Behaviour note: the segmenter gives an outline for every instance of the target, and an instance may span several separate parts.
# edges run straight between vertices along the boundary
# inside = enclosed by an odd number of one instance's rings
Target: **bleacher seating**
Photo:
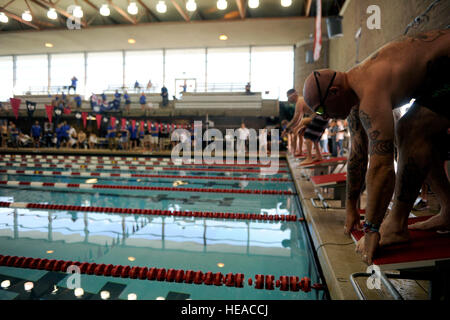
[[[175,101],[175,109],[226,109],[262,109],[262,98],[261,93],[255,93],[248,95],[244,93],[222,92],[223,93],[217,92],[209,93],[183,93],[182,99]]]

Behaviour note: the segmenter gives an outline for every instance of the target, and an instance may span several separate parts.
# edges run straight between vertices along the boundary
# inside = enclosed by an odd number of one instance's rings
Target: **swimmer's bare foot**
[[[411,230],[450,230],[450,223],[449,219],[445,217],[445,216],[442,212],[438,214],[424,221],[413,224],[407,227]]]
[[[356,248],[356,252],[360,254],[362,258],[363,261],[369,265],[373,264],[373,259],[374,255],[379,243],[380,235],[378,232],[369,232],[364,235],[357,243]]]
[[[410,240],[410,236],[407,227],[399,225],[396,221],[393,221],[392,215],[389,213],[383,222],[380,227],[380,240],[379,242],[380,246],[385,246],[398,243],[406,242]]]
[[[318,156],[314,157],[313,156],[313,161],[315,161],[315,162],[323,160],[323,158],[321,157],[316,157]]]
[[[348,211],[346,215],[346,220],[344,228],[344,234],[348,235],[354,230],[362,230],[361,224],[360,221],[360,214],[357,212],[352,211]]]
[[[310,157],[308,158],[307,158],[300,163],[299,166],[302,166],[311,164],[315,161]]]

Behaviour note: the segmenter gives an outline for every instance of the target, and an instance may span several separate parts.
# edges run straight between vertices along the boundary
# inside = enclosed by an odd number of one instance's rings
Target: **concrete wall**
[[[330,68],[342,71],[346,71],[355,65],[356,59],[356,49],[355,34],[359,27],[362,26],[362,35],[360,40],[359,55],[359,61],[362,61],[386,43],[404,34],[407,25],[417,16],[423,13],[434,0],[348,0],[343,15],[343,29],[344,37],[330,40],[329,53],[329,64]],[[430,30],[444,28],[450,23],[449,15],[450,9],[450,1],[446,0],[442,0],[428,13],[429,19],[418,26],[410,29],[408,35]],[[368,30],[366,20],[370,15],[366,13],[367,7],[374,4],[378,5],[381,10],[381,29],[377,30]]]

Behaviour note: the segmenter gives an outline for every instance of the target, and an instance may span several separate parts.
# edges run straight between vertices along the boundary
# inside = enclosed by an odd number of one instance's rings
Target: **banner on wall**
[[[52,120],[54,108],[52,105],[45,105],[46,111],[47,116],[50,123],[52,123]]]
[[[10,98],[10,103],[13,111],[16,118],[17,119],[18,119],[19,111],[21,100],[21,99],[14,98]]]
[[[101,124],[102,115],[100,114],[96,114],[97,127],[99,131],[100,130]]]
[[[116,125],[116,118],[115,117],[111,117],[110,120],[111,120],[110,124],[111,122],[111,126],[115,127]]]
[[[126,128],[126,121],[128,121],[124,118],[122,118],[121,121],[121,127],[122,129]]]
[[[144,129],[144,121],[141,120],[140,123],[140,131],[143,131]]]
[[[320,59],[320,55],[322,46],[322,30],[321,26],[322,14],[322,9],[321,0],[316,0],[316,9],[317,15],[316,13],[315,28],[314,48],[313,51],[314,61],[318,61]]]
[[[134,132],[136,124],[136,120],[134,118],[132,121],[132,129]]]
[[[86,128],[87,116],[87,112],[82,112],[83,125],[85,129]]]

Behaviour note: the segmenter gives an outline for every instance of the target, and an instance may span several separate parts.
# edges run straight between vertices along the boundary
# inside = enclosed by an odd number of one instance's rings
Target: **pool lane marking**
[[[131,165],[150,165],[173,166],[177,167],[182,166],[200,166],[223,167],[260,167],[262,168],[271,166],[268,164],[251,164],[247,163],[241,164],[236,163],[231,164],[225,163],[221,164],[215,163],[209,164],[204,162],[200,163],[190,163],[188,162],[180,163],[169,161],[118,161],[110,160],[112,161],[73,159],[66,158],[62,159],[33,158],[15,157],[2,157],[0,154],[0,160],[14,162],[19,162],[40,163],[44,161],[48,163],[52,163],[55,164],[60,163],[93,164],[108,164]],[[287,167],[287,165],[278,163],[278,166],[283,168]]]
[[[168,175],[137,174],[116,173],[98,172],[82,172],[60,171],[52,171],[30,170],[0,170],[0,173],[4,173],[14,175],[42,175],[51,176],[56,175],[67,176],[90,177],[110,177],[114,178],[118,177],[125,178],[129,178],[133,177],[140,178],[162,178],[185,179],[195,179],[218,180],[248,181],[292,182],[292,180],[287,178],[264,178],[242,177],[229,177],[207,176],[190,176]]]
[[[164,216],[183,217],[206,218],[210,218],[226,220],[242,220],[264,222],[264,221],[275,222],[289,221],[293,222],[298,221],[306,221],[301,217],[299,218],[295,215],[282,215],[276,214],[270,215],[266,214],[246,213],[213,212],[195,211],[177,211],[154,209],[122,208],[85,206],[45,204],[37,203],[15,202],[0,202],[0,207],[30,209],[37,209],[70,211],[91,212],[105,213],[122,214],[145,215]]]
[[[245,285],[245,275],[242,273],[229,273],[225,275],[219,272],[214,273],[210,271],[206,272],[169,268],[144,267],[124,265],[102,264],[65,260],[48,259],[2,255],[0,253],[0,266],[19,268],[34,269],[56,272],[67,272],[68,267],[72,265],[78,266],[81,274],[127,278],[145,280],[151,280],[191,284],[202,285],[211,285],[220,286],[224,285],[228,287],[243,288]],[[309,292],[313,289],[318,290],[324,290],[324,285],[320,283],[311,285],[311,279],[305,276],[301,278],[297,276],[281,276],[275,281],[274,275],[255,274],[255,280],[249,277],[247,284],[255,289],[259,290],[263,289],[270,290],[277,288],[281,291],[288,291],[299,292],[297,291]]]
[[[253,194],[276,195],[295,195],[296,193],[290,190],[282,191],[284,190],[267,190],[245,189],[230,189],[208,188],[186,188],[164,187],[137,186],[115,185],[84,184],[52,182],[40,182],[18,181],[0,181],[0,185],[15,187],[25,186],[36,187],[72,188],[85,189],[109,189],[151,191],[164,191],[187,192],[225,193]]]
[[[44,168],[60,168],[89,169],[119,170],[128,170],[143,171],[147,170],[154,171],[199,171],[222,172],[237,172],[260,173],[265,170],[255,169],[233,169],[205,168],[191,168],[171,167],[139,166],[111,166],[95,165],[73,164],[60,164],[62,165],[43,163],[45,164],[37,163],[22,163],[4,162],[0,162],[0,165],[15,167],[24,167],[31,168],[29,167]],[[283,170],[278,170],[273,173],[289,173],[289,171]]]

